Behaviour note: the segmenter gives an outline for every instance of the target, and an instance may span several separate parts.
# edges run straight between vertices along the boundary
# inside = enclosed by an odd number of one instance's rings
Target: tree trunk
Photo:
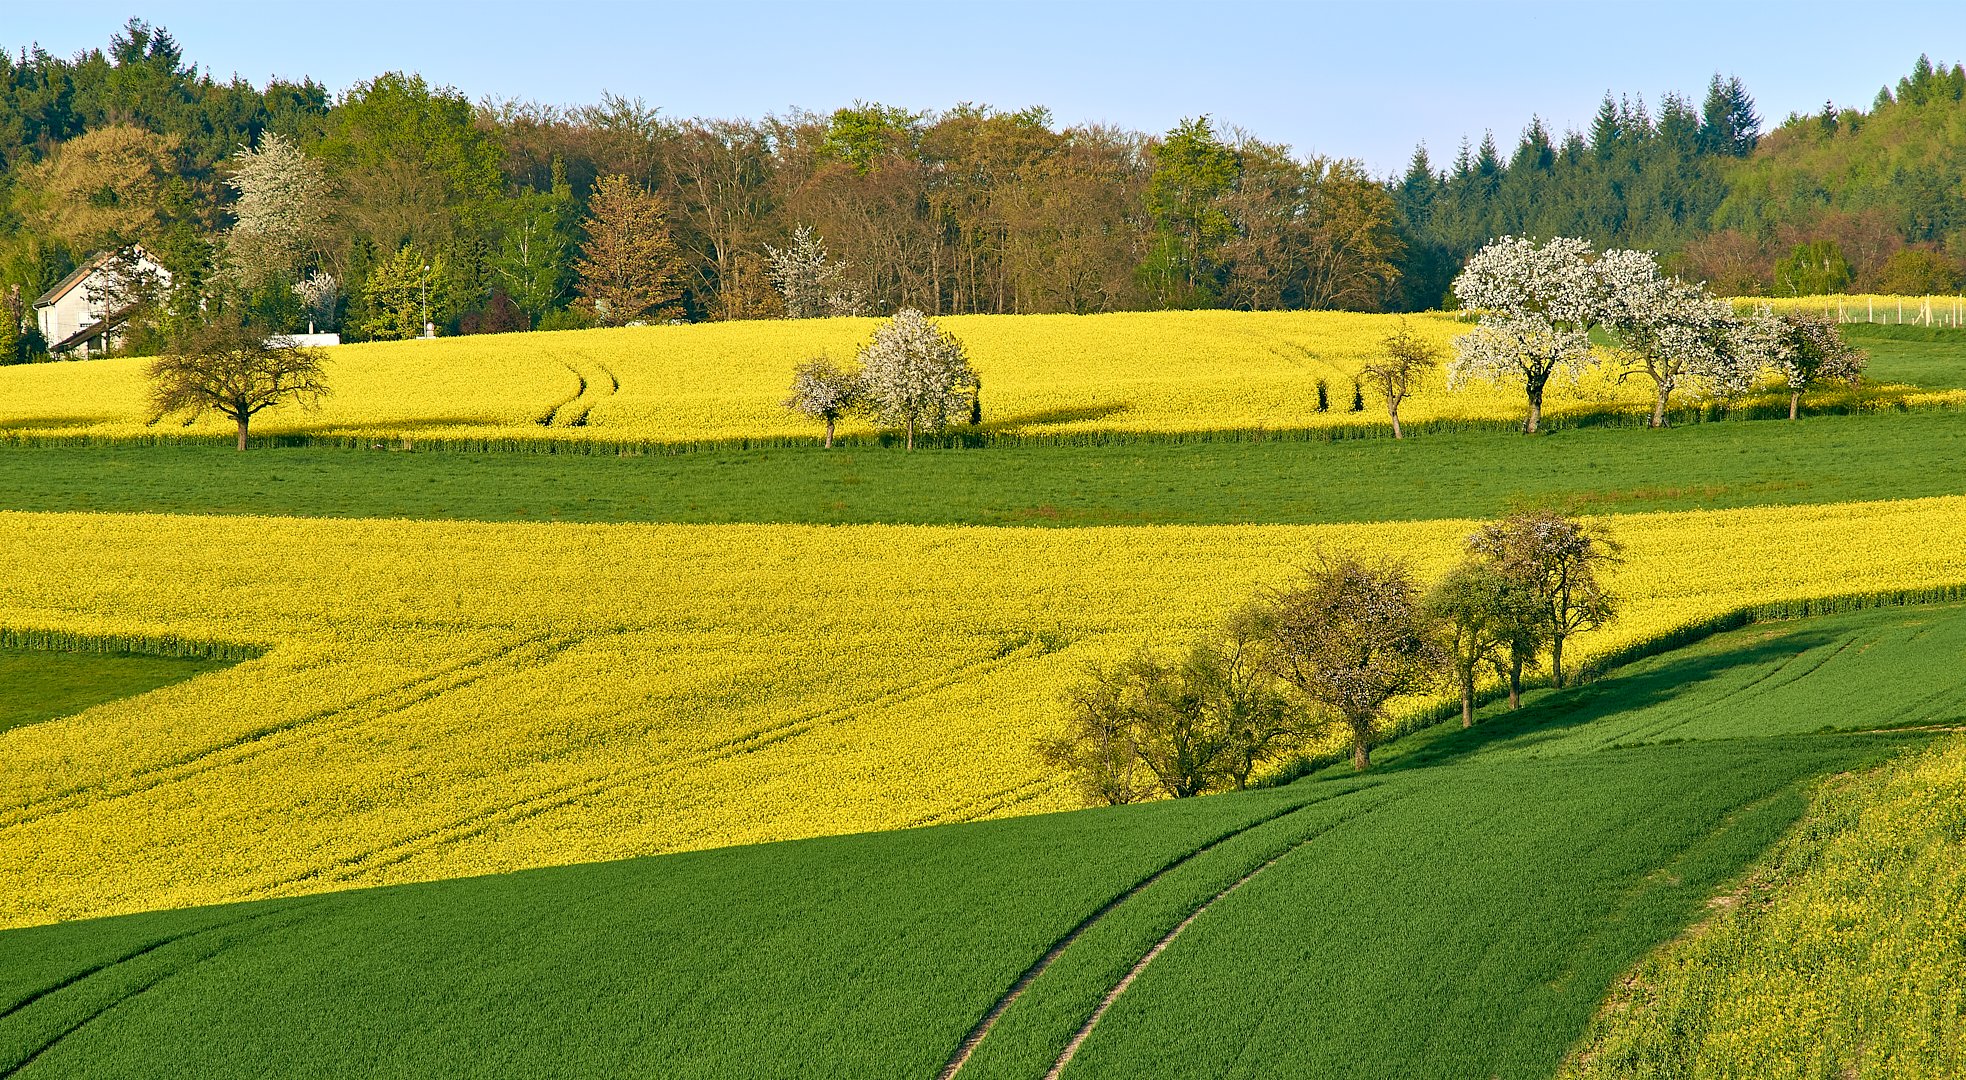
[[[915,422],[912,416],[906,421],[906,450],[911,452],[913,448],[915,428]]]
[[[1472,728],[1473,723],[1473,679],[1471,671],[1461,679],[1462,729]]]
[[[1355,735],[1352,759],[1354,772],[1361,772],[1367,769],[1369,764],[1369,743],[1365,738]]]
[[[235,416],[237,427],[237,450],[242,452],[248,450],[248,436],[249,416],[242,412]]]
[[[1662,383],[1657,385],[1652,413],[1649,428],[1658,429],[1666,427],[1666,410],[1671,389]]]
[[[1525,425],[1525,433],[1533,435],[1538,433],[1542,414],[1544,385],[1542,382],[1532,382],[1527,391],[1528,413]]]
[[[1799,408],[1799,402],[1801,394],[1800,390],[1792,390],[1789,413],[1789,420],[1795,420],[1798,418]]]
[[[1521,706],[1521,676],[1523,665],[1523,659],[1520,653],[1512,650],[1509,686],[1510,710],[1518,710]]]
[[[1389,413],[1394,436],[1396,440],[1404,438],[1398,414],[1398,407],[1395,402],[1394,404],[1389,404]]]
[[[1552,637],[1551,645],[1552,653],[1552,680],[1555,687],[1561,690],[1565,685],[1562,659],[1564,635],[1556,632]]]
[[[826,425],[824,445],[826,449],[831,449],[833,445],[835,429],[835,419],[829,416],[826,420]]]

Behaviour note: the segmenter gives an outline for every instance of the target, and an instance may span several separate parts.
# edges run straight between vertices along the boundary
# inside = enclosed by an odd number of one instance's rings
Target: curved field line
[[[1026,657],[1031,646],[1006,655],[979,660],[864,702],[832,707],[713,742],[692,753],[629,771],[611,773],[605,777],[561,783],[523,796],[511,802],[471,813],[446,824],[345,857],[264,886],[271,889],[319,878],[345,881],[373,869],[402,862],[426,850],[479,835],[495,826],[525,820],[593,796],[646,781],[662,774],[738,757],[852,718],[866,709],[888,707],[939,691],[976,673],[1003,667]]]
[[[99,1007],[89,1011],[79,1019],[55,1032],[38,1046],[10,1065],[0,1068],[0,1080],[16,1076],[67,1038],[120,1006],[176,976],[194,969],[231,948],[234,943],[223,944],[209,952],[193,957],[188,964],[169,968],[118,995]],[[174,936],[78,974],[18,1005],[4,1015],[10,1015],[51,994],[83,983],[90,977],[169,946],[239,927],[278,915],[294,915],[297,909],[291,906],[234,919]],[[251,936],[256,937],[302,920],[295,918],[259,930]],[[304,911],[307,905],[301,904],[299,910]]]
[[[1321,805],[1354,793],[1379,786],[1374,782],[1321,798],[1298,803],[1220,835],[1201,846],[1166,863],[1103,904],[1062,936],[994,1002],[963,1040],[938,1075],[938,1080],[953,1080],[1008,1008],[1072,945],[1110,913],[1175,870],[1242,835],[1313,806]],[[1067,1051],[1075,1054],[1077,1046],[1117,991],[1101,1007]],[[1218,900],[1253,875],[1283,857],[1279,854],[1214,898]],[[1178,932],[1209,906],[1205,904],[1173,931]],[[1165,946],[1169,934],[1149,957]],[[1306,841],[1301,841],[1282,853],[1287,853]],[[1126,981],[1146,963],[1142,961]]]
[[[0,818],[0,830],[33,823],[84,806],[134,795],[169,784],[181,782],[209,769],[239,764],[277,747],[280,737],[303,731],[311,735],[360,725],[374,712],[382,714],[398,711],[490,677],[496,665],[517,659],[517,654],[539,645],[548,656],[570,647],[578,639],[564,636],[525,639],[450,665],[395,686],[360,695],[347,702],[236,735],[226,741],[132,771],[111,782],[71,787],[26,802]]]
[[[1109,1009],[1147,967],[1156,958],[1186,929],[1217,903],[1312,839],[1308,838],[1292,845],[1282,852],[1248,872],[1195,909],[1150,948],[1103,998],[1045,1074],[1044,1080],[1056,1080],[1073,1058]]]

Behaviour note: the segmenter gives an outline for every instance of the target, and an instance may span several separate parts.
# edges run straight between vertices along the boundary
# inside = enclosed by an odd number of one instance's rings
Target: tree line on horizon
[[[1966,234],[1948,196],[1966,177],[1946,139],[1966,97],[1966,73],[1924,60],[1871,108],[1792,117],[1767,134],[1741,81],[1715,77],[1703,102],[1607,98],[1590,130],[1556,137],[1535,120],[1506,160],[1490,136],[1439,170],[1421,149],[1404,176],[1376,179],[1356,160],[1299,153],[1201,115],[1157,136],[1099,126],[1060,127],[1043,107],[1008,111],[970,104],[924,113],[873,103],[745,120],[673,119],[623,96],[566,108],[514,100],[474,102],[411,73],[385,73],[334,96],[316,81],[218,81],[194,66],[168,31],[132,18],[104,49],[60,59],[37,47],[0,57],[0,300],[25,327],[33,298],[93,255],[142,244],[185,298],[225,290],[258,321],[288,331],[316,324],[352,339],[515,330],[640,322],[843,314],[1089,312],[1167,308],[1419,310],[1452,302],[1448,287],[1466,259],[1496,235],[1567,236],[1660,252],[1668,268],[1711,283],[1716,292],[1945,291],[1958,287]]]

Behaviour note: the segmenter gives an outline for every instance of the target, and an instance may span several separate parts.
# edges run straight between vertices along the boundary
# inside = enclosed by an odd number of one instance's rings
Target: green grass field
[[[236,451],[214,447],[0,449],[0,509],[47,511],[118,511],[498,520],[974,524],[1053,526],[1159,523],[1317,523],[1495,515],[1523,505],[1551,505],[1583,512],[1624,512],[1832,502],[1966,493],[1966,415],[1942,412],[1700,424],[1660,431],[1620,428],[1577,429],[1535,439],[1497,432],[1331,442],[1203,443],[1099,447],[1006,447],[976,450],[784,449],[642,457],[432,452],[393,453],[306,448]]]
[[[269,1063],[308,1076],[499,1075],[516,1076],[937,1077],[990,1017],[959,1077],[1043,1077],[1083,1032],[1065,1076],[1548,1077],[1620,974],[1683,927],[1799,817],[1817,777],[1874,764],[1930,740],[1918,728],[1966,722],[1966,608],[1886,609],[1746,628],[1635,664],[1583,689],[1538,693],[1519,714],[1487,712],[1477,729],[1437,728],[1389,747],[1369,775],[1329,770],[1285,787],[1185,801],[753,847],[48,926],[0,934],[0,1076],[261,1076]]]
[[[1871,359],[1866,374],[1875,381],[1903,383],[1934,389],[1966,388],[1966,331],[1946,328],[1855,323],[1842,326],[1846,340],[1864,349]]]
[[[182,659],[131,654],[71,652],[0,648],[0,731],[73,714],[95,705],[144,693],[227,665],[221,661]]]

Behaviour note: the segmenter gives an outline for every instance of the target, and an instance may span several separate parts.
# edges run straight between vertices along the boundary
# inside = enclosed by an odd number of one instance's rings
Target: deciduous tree
[[[617,175],[602,177],[589,200],[590,217],[582,224],[588,237],[583,256],[577,263],[579,305],[604,325],[619,326],[652,318],[665,319],[679,315],[682,295],[681,261],[668,229],[666,204],[662,198]]]
[[[864,384],[860,373],[843,368],[824,356],[803,361],[794,370],[791,394],[784,406],[798,414],[822,421],[825,425],[824,447],[832,449],[836,422],[862,404],[864,397]]]
[[[1615,619],[1620,606],[1604,578],[1621,559],[1622,546],[1594,524],[1548,510],[1520,513],[1481,528],[1468,538],[1469,552],[1496,570],[1528,584],[1536,601],[1543,637],[1549,643],[1553,684],[1560,688],[1566,684],[1563,656],[1565,642],[1574,634],[1600,627]]]
[[[1433,586],[1424,599],[1425,612],[1438,623],[1461,697],[1463,728],[1472,727],[1476,682],[1484,668],[1491,667],[1505,677],[1510,688],[1512,707],[1519,705],[1521,673],[1525,662],[1532,661],[1541,639],[1541,607],[1529,582],[1488,562],[1469,561],[1456,566]]]
[[[917,310],[904,309],[877,328],[871,341],[861,349],[858,356],[868,406],[880,422],[905,429],[907,449],[912,451],[917,430],[940,431],[953,417],[966,415],[981,386],[961,342]]]
[[[1765,305],[1748,320],[1742,335],[1744,354],[1758,364],[1775,372],[1790,391],[1789,420],[1797,419],[1803,394],[1812,386],[1829,383],[1857,386],[1867,363],[1867,354],[1847,343],[1834,319],[1827,314],[1798,310],[1772,314]]]
[[[1428,628],[1410,571],[1398,561],[1371,563],[1353,556],[1326,557],[1307,571],[1300,582],[1269,597],[1272,648],[1267,659],[1276,675],[1350,734],[1354,770],[1364,770],[1389,700],[1423,691],[1437,677],[1445,656]]]
[[[1043,758],[1072,775],[1094,802],[1129,802],[1156,793],[1179,799],[1229,787],[1245,789],[1256,770],[1302,733],[1301,714],[1282,694],[1275,673],[1264,660],[1271,637],[1267,610],[1253,606],[1235,613],[1216,635],[1171,658],[1143,649],[1118,666],[1090,668],[1086,679],[1066,693],[1067,725],[1062,734],[1039,744]]]
[[[782,298],[785,318],[796,319],[859,315],[864,312],[864,303],[848,278],[846,264],[829,258],[823,241],[810,226],[796,228],[790,241],[783,249],[766,244],[768,275]]]
[[[1361,380],[1385,401],[1396,440],[1403,437],[1399,414],[1400,406],[1419,386],[1427,374],[1439,365],[1440,348],[1416,333],[1403,318],[1395,331],[1381,341],[1382,356],[1362,369]]]
[[[1521,384],[1529,406],[1523,430],[1534,435],[1540,428],[1544,390],[1550,378],[1560,370],[1574,375],[1590,361],[1588,331],[1601,320],[1603,308],[1600,284],[1590,264],[1591,245],[1581,239],[1558,237],[1540,245],[1526,238],[1504,237],[1476,252],[1452,286],[1461,306],[1479,312],[1479,326],[1455,341],[1455,356],[1448,369],[1449,384],[1457,387],[1472,379]]]
[[[220,311],[207,320],[185,328],[173,342],[170,351],[151,362],[145,371],[150,381],[150,404],[154,417],[215,411],[236,421],[238,451],[247,450],[250,420],[263,410],[289,400],[314,408],[328,391],[320,351],[297,346],[290,338],[267,335],[266,330]]]
[[[1682,389],[1728,397],[1748,389],[1755,377],[1756,366],[1739,346],[1739,322],[1730,306],[1709,296],[1704,287],[1667,276],[1649,251],[1613,250],[1602,254],[1594,268],[1603,284],[1605,324],[1619,336],[1620,379],[1637,376],[1653,382],[1654,400],[1649,426],[1656,429],[1666,426],[1672,395]]]
[[[228,183],[238,194],[231,208],[235,221],[224,237],[223,256],[242,288],[256,288],[274,278],[294,279],[323,242],[330,191],[322,166],[302,153],[292,140],[277,132],[263,132],[256,147],[243,147],[233,156]]]

